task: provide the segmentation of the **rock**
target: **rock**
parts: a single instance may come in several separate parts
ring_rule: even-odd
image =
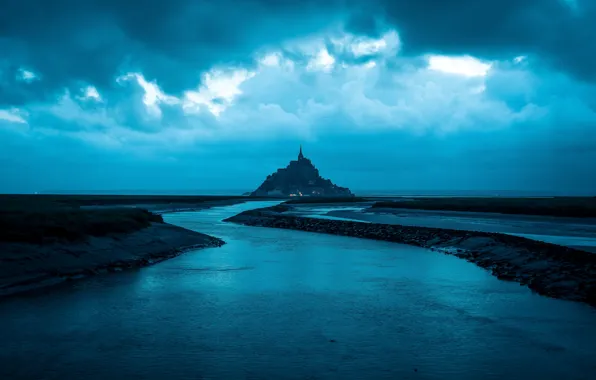
[[[352,197],[355,195],[347,188],[338,186],[334,184],[328,179],[321,177],[318,170],[309,159],[304,157],[301,147],[297,160],[291,161],[287,167],[278,169],[275,173],[270,174],[260,186],[250,195],[254,196],[303,196],[326,197]]]

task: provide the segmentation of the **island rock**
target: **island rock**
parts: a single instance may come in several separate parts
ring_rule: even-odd
[[[281,168],[269,175],[261,185],[250,195],[254,196],[303,196],[326,197],[350,197],[355,195],[348,188],[337,186],[328,179],[321,177],[318,170],[309,159],[304,157],[301,146],[297,160],[292,160],[286,168]]]

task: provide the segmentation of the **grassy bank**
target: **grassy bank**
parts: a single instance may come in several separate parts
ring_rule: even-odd
[[[130,205],[141,204],[165,205],[170,204],[201,204],[207,202],[247,198],[239,196],[161,196],[143,195],[139,196],[127,195],[0,195],[0,242],[15,242],[40,244],[56,242],[81,240],[90,236],[103,236],[120,233],[128,233],[140,230],[147,227],[153,223],[163,223],[162,217],[141,208],[121,207]],[[115,206],[102,209],[85,208],[88,206]]]
[[[233,200],[254,199],[255,197],[250,198],[246,196],[178,196],[174,195],[170,196],[158,195],[64,195],[42,194],[28,195],[14,194],[16,195],[9,194],[5,195],[0,195],[0,210],[8,208],[20,208],[27,207],[31,204],[39,205],[45,208],[67,206],[73,207],[90,206],[112,206],[142,204],[168,204],[172,203],[181,204],[194,204],[213,201]]]
[[[89,236],[104,236],[117,233],[130,233],[148,227],[154,222],[163,223],[162,217],[146,210],[133,208],[122,208],[87,210],[65,207],[51,207],[47,206],[37,209],[27,208],[4,210],[0,210],[0,242],[16,242],[40,244],[61,241],[70,241],[81,240]]]
[[[371,208],[389,208],[412,209],[442,211],[486,212],[493,213],[567,217],[596,217],[596,197],[564,197],[542,198],[456,198],[406,198],[396,201],[382,201],[374,203]]]
[[[209,206],[214,201],[227,201],[231,197],[174,197],[140,196],[65,196],[9,195],[0,197],[0,296],[15,294],[29,290],[57,284],[69,279],[75,279],[95,274],[145,266],[179,255],[187,250],[221,246],[224,242],[220,239],[164,223],[162,216],[142,208],[154,204],[181,204]],[[125,207],[128,205],[145,205],[140,207]],[[105,207],[89,207],[85,206],[109,206]]]

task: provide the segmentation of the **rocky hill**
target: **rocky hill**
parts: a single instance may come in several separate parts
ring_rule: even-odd
[[[288,196],[307,196],[324,197],[353,196],[352,192],[347,188],[338,186],[334,184],[328,179],[321,177],[318,170],[309,159],[304,156],[300,147],[300,152],[297,160],[291,161],[287,167],[278,169],[275,173],[270,174],[260,186],[250,195],[254,196],[273,196],[277,195]]]

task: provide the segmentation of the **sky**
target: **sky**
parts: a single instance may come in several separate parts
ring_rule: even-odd
[[[209,0],[128,1],[102,0],[0,0],[0,193],[71,191],[212,191],[217,189],[252,190],[269,174],[296,157],[300,143],[323,176],[356,192],[368,190],[433,191],[507,191],[596,195],[596,3],[592,0]]]

